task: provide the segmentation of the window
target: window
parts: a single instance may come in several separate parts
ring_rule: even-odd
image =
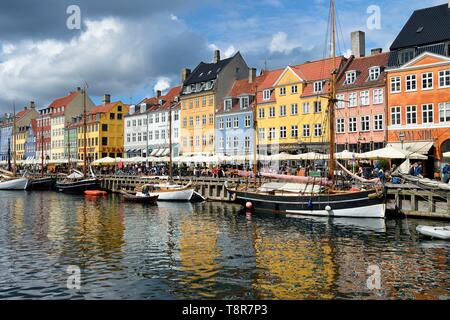
[[[233,145],[233,146],[236,150],[239,146],[239,139],[236,135],[234,138]]]
[[[345,131],[345,119],[341,118],[339,118],[338,120],[337,118],[336,128],[336,132],[339,133],[344,133]]]
[[[153,140],[153,131],[149,131],[149,139],[150,141]]]
[[[249,116],[245,116],[244,121],[244,126],[247,128],[251,127],[251,117]]]
[[[406,91],[414,91],[418,88],[417,87],[416,75],[409,75],[407,76],[406,77]]]
[[[286,130],[286,126],[282,126],[281,128],[280,126],[280,137],[281,139],[285,139],[287,136]]]
[[[321,101],[314,101],[314,113],[320,113],[322,110],[321,105]]]
[[[192,127],[194,124],[192,115],[190,118],[189,116],[189,125]]]
[[[422,88],[423,90],[432,89],[433,87],[433,73],[431,72],[427,72],[429,73],[423,73],[422,76]]]
[[[103,132],[107,132],[108,130],[108,124],[102,124],[102,130]]]
[[[202,145],[205,146],[207,145],[207,138],[205,134],[203,135],[202,136]]]
[[[356,71],[350,71],[346,72],[346,77],[345,84],[347,85],[354,84],[356,80]]]
[[[384,95],[383,90],[382,88],[378,88],[373,90],[373,104],[383,104],[384,100]]]
[[[343,94],[339,94],[337,95],[336,96],[337,101],[336,104],[336,108],[340,109],[345,107],[345,101],[344,103],[345,95]]]
[[[225,141],[223,137],[220,137],[219,142],[219,147],[220,149],[224,149],[225,145],[225,143],[224,145]]]
[[[380,67],[373,67],[369,69],[369,79],[370,81],[374,81],[378,80],[378,79],[380,75]]]
[[[115,118],[115,113],[110,113],[110,120],[114,120]]]
[[[392,107],[391,110],[391,124],[392,126],[401,125],[401,107],[399,106],[395,107]]]
[[[281,87],[280,90],[280,95],[282,96],[286,95],[286,87]]]
[[[183,119],[183,127],[186,128],[187,126],[187,119],[185,116]]]
[[[206,115],[202,115],[202,125],[206,125],[207,123],[207,119]]]
[[[323,81],[318,81],[314,83],[314,93],[322,93],[323,89]]]
[[[297,94],[298,92],[298,87],[297,85],[293,85],[292,87],[291,85],[291,94]]]
[[[319,137],[322,136],[322,125],[320,124],[315,124],[314,127],[314,135],[315,137]]]
[[[108,144],[108,138],[106,137],[102,137],[102,146],[107,146]]]
[[[232,123],[231,118],[227,118],[226,121],[226,127],[227,129],[232,127]]]
[[[370,104],[370,98],[369,91],[361,91],[360,94],[361,105],[364,106],[366,106]]]
[[[233,126],[234,128],[238,128],[239,126],[239,119],[238,117],[234,117],[233,122]]]
[[[407,106],[406,109],[406,124],[417,124],[417,106]]]
[[[281,106],[280,107],[280,117],[282,117],[286,116],[286,107],[287,106],[283,105]]]
[[[302,106],[302,110],[303,114],[309,114],[309,104],[308,102],[304,102]]]
[[[298,105],[296,104],[292,104],[291,107],[291,115],[297,115],[298,113]]]
[[[450,70],[445,70],[447,71],[440,71],[439,74],[439,87],[441,88],[450,87]]]
[[[357,105],[357,93],[349,93],[349,107],[356,107]]]
[[[267,89],[263,91],[263,100],[267,101],[268,100],[270,99],[270,90]]]
[[[196,98],[195,101],[195,106],[198,107],[199,107],[200,104],[199,99],[200,98]],[[199,84],[196,85],[199,86]]]
[[[269,110],[269,117],[273,118],[274,116],[275,118],[275,107],[270,107]]]
[[[422,123],[424,124],[433,123],[434,121],[434,117],[433,104],[426,104],[422,105]]]
[[[291,128],[291,138],[298,138],[298,126],[296,125],[292,125]]]
[[[154,134],[155,140],[159,140],[159,131],[157,130],[153,132],[155,133]]]
[[[200,126],[200,116],[196,116],[195,121],[196,126]]]
[[[241,97],[240,100],[240,108],[243,109],[247,109],[249,106],[249,98],[248,96],[246,97]]]
[[[205,107],[207,102],[206,96],[203,96],[202,99],[202,107]]]
[[[350,117],[349,120],[349,132],[357,132],[357,118],[355,117]]]
[[[214,136],[211,132],[209,135],[209,145],[213,145],[214,143]]]
[[[224,111],[230,111],[232,107],[232,99],[226,99],[224,102]]]
[[[440,103],[439,106],[439,114],[440,122],[450,122],[450,102],[446,102],[448,103]]]
[[[370,116],[362,116],[361,119],[361,131],[365,132],[370,130]]]
[[[193,100],[189,100],[189,109],[193,109]]]
[[[383,115],[381,114],[377,114],[379,115],[374,115],[374,130],[383,130]]]
[[[245,137],[245,142],[244,140],[245,145],[244,145],[246,152],[248,152],[250,148],[250,137],[246,136],[248,137]]]
[[[127,141],[128,143],[131,142],[131,135],[129,134],[127,134]]]
[[[214,114],[209,114],[209,123],[210,125],[214,124]]]
[[[401,92],[401,79],[398,75],[397,77],[394,77],[390,78],[390,87],[391,93],[397,93]]]
[[[214,104],[214,96],[210,96],[208,100],[208,105],[211,106]]]
[[[258,113],[259,118],[264,118],[265,116],[265,109],[263,108],[259,108],[258,111],[259,115]]]
[[[166,113],[162,113],[161,116],[161,122],[164,123],[166,122]]]
[[[275,134],[275,128],[269,128],[269,140],[275,139],[276,135]]]
[[[153,122],[153,115],[149,115],[149,123],[152,124]]]
[[[258,129],[259,133],[259,139],[263,140],[264,138],[265,140],[265,130],[264,128],[260,128]]]
[[[399,61],[400,65],[402,65],[408,62],[414,58],[414,51],[412,50],[406,50],[402,52],[401,52],[399,56]]]
[[[195,136],[195,146],[198,147],[200,146],[200,137],[199,136]]]
[[[159,114],[155,114],[155,123],[159,123]]]

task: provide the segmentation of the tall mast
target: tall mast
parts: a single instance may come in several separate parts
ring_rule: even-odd
[[[83,120],[84,142],[84,160],[83,171],[84,177],[87,177],[87,124],[86,105],[86,96],[87,84],[85,81],[84,85],[83,96],[83,114],[84,122]]]
[[[258,87],[259,86],[255,85],[255,95],[253,113],[254,134],[253,151],[253,170],[254,186],[256,190],[257,176],[257,142],[258,134],[257,109],[257,101]]]
[[[44,128],[43,111],[42,109],[41,118],[41,177],[44,177],[44,134],[43,132]]]
[[[70,176],[71,166],[71,152],[70,135],[70,127],[68,130],[67,128],[68,145],[68,173]]]
[[[16,117],[15,104],[15,100],[13,103],[13,174],[15,175],[17,170],[16,165]]]
[[[174,180],[173,179],[173,168],[172,149],[172,109],[172,105],[170,102],[169,107],[169,173],[170,181]]]
[[[335,150],[335,138],[334,134],[335,130],[335,119],[334,110],[336,99],[336,80],[337,72],[336,57],[335,34],[335,15],[334,0],[331,0],[331,32],[332,38],[331,49],[331,53],[333,61],[333,67],[330,91],[329,106],[328,110],[329,114],[329,129],[330,133],[329,146],[329,175],[332,182],[334,185],[335,156],[334,158]]]

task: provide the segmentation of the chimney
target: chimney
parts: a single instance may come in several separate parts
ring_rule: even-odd
[[[376,48],[371,50],[371,55],[375,55],[383,53],[382,52],[382,48]]]
[[[250,68],[249,71],[249,77],[248,81],[249,83],[253,83],[254,79],[255,81],[256,75],[256,68]]]
[[[158,98],[161,97],[162,93],[161,90],[157,90],[156,93],[156,94]]]
[[[34,101],[30,101],[30,109],[35,109],[35,102]]]
[[[81,92],[81,87],[77,87],[77,92]]]
[[[184,83],[189,76],[191,72],[191,70],[186,68],[183,68],[181,74],[182,79],[182,83]]]
[[[103,104],[107,104],[111,102],[111,95],[109,94],[104,94],[103,99]]]
[[[218,63],[221,59],[220,58],[220,50],[214,50],[214,63]]]
[[[351,33],[352,53],[356,58],[363,57],[365,56],[365,33],[362,31],[356,31]]]

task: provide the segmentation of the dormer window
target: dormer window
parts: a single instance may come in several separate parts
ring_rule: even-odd
[[[380,67],[376,66],[378,67],[373,67],[369,69],[369,81],[375,81],[379,79],[380,73]]]
[[[347,85],[354,84],[356,80],[356,71],[350,71],[346,72],[346,79],[345,84]]]
[[[232,107],[232,99],[225,99],[224,104],[224,111],[230,111]]]
[[[263,91],[263,100],[266,100],[264,101],[270,100],[270,91],[271,90],[267,89]]]
[[[247,109],[249,106],[249,97],[247,96],[245,96],[240,98],[240,108],[243,109]]]
[[[196,86],[196,91],[201,91],[201,83],[197,83]]]
[[[314,83],[314,93],[322,93],[323,91],[323,81],[318,81]]]

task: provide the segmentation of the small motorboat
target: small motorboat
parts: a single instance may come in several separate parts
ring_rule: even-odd
[[[416,230],[419,234],[433,238],[435,238],[445,240],[450,240],[450,226],[441,227],[429,226],[420,225],[416,227]]]
[[[107,192],[106,191],[98,190],[87,190],[83,193],[87,196],[92,196],[97,197],[106,196],[107,194]]]
[[[0,179],[0,190],[26,190],[30,181],[26,178],[3,178],[5,179]]]
[[[157,201],[159,196],[157,195],[147,194],[140,192],[132,193],[122,190],[121,189],[120,193],[125,201],[140,203],[156,204]]]

